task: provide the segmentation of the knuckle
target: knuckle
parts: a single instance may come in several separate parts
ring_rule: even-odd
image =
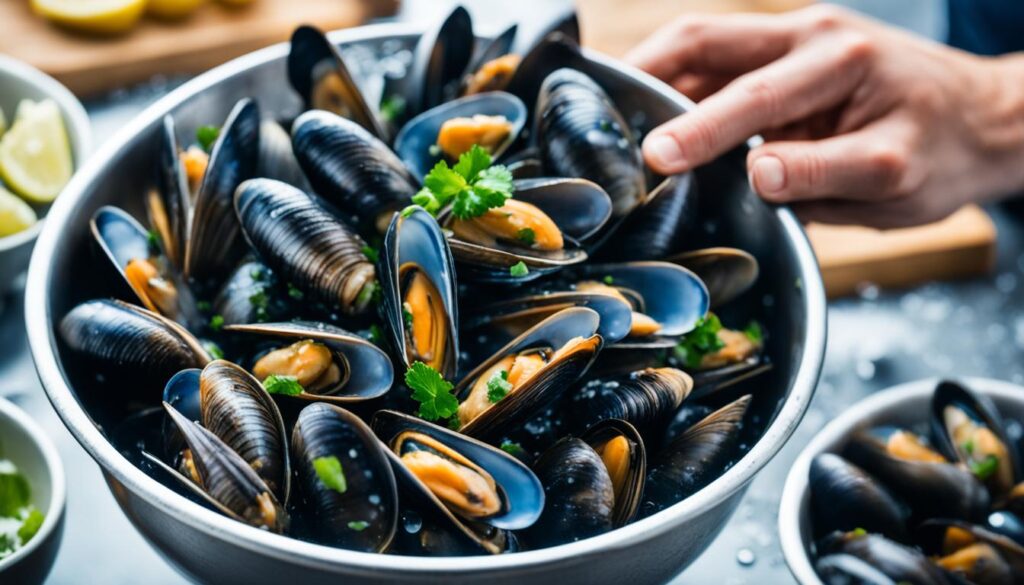
[[[849,14],[847,10],[838,6],[830,4],[819,4],[806,9],[810,19],[811,27],[815,30],[821,32],[834,30],[845,24],[848,19]]]
[[[905,180],[909,163],[909,154],[906,149],[895,145],[882,145],[874,148],[868,157],[868,162],[876,176],[878,176],[883,189],[896,195],[905,195],[908,186]]]
[[[684,15],[676,18],[672,25],[677,35],[681,37],[692,37],[696,36],[703,31],[705,27],[703,21],[693,15]]]
[[[772,126],[776,125],[779,117],[782,101],[778,88],[778,84],[774,83],[767,79],[760,77],[756,77],[747,80],[742,87],[750,102],[751,107],[761,112],[764,119],[769,121]]]
[[[852,32],[844,36],[840,50],[840,58],[842,65],[848,66],[861,64],[867,62],[874,56],[876,49],[875,43],[870,37],[860,32]]]
[[[793,176],[793,186],[810,193],[823,193],[829,181],[827,163],[818,153],[812,150],[807,150],[793,157],[788,165],[788,171]]]

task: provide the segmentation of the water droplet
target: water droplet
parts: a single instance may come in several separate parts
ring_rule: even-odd
[[[375,506],[380,504],[381,500],[381,499],[380,495],[376,494],[372,494],[368,496],[368,501]]]
[[[857,376],[861,379],[866,381],[870,380],[874,377],[876,370],[874,362],[867,360],[858,360],[856,367]]]
[[[358,457],[358,453],[356,449],[355,448],[351,448],[348,452],[348,454],[351,459],[355,459]]]
[[[857,285],[856,290],[857,293],[860,298],[867,301],[873,301],[878,299],[880,293],[880,289],[876,284],[869,282],[862,282]]]
[[[745,567],[749,567],[755,564],[756,560],[756,555],[750,548],[742,548],[737,551],[736,558],[738,564]]]
[[[407,511],[403,513],[402,521],[404,530],[405,529],[408,534],[417,534],[422,528],[423,522],[421,517],[416,513],[412,511]]]
[[[1017,287],[1017,278],[1015,274],[1008,272],[999,275],[996,279],[995,284],[998,291],[1005,294],[1012,292]]]

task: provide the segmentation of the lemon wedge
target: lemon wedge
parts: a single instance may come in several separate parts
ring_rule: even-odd
[[[30,0],[35,12],[57,24],[85,32],[101,34],[115,34],[125,32],[133,28],[146,9],[147,0]]]
[[[5,237],[27,229],[37,222],[37,218],[35,211],[21,199],[0,187],[0,237]]]
[[[205,0],[149,0],[147,9],[148,13],[165,20],[174,20],[184,18],[191,14],[203,4],[207,1]]]
[[[10,189],[31,203],[42,204],[52,202],[71,178],[73,167],[71,151],[61,112],[56,104],[49,99],[30,106],[19,106],[18,114],[8,131],[0,139],[0,178]]]

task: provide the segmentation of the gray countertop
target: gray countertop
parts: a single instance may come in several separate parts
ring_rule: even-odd
[[[1024,297],[1017,290],[1024,286],[1024,232],[1018,220],[1002,212],[995,212],[1000,232],[998,270],[989,278],[960,283],[930,284],[911,291],[889,292],[865,285],[859,298],[830,303],[828,350],[823,377],[807,414],[791,441],[753,483],[737,512],[713,546],[674,583],[716,583],[730,585],[749,583],[792,583],[777,542],[776,529],[779,495],[788,469],[807,440],[829,420],[858,399],[887,386],[921,377],[973,375],[993,377],[1024,383]],[[63,426],[50,407],[36,377],[23,332],[23,288],[16,285],[0,315],[0,393],[23,407],[40,423],[56,443],[64,462],[69,483],[66,533],[49,583],[159,584],[185,582],[129,524],[116,505],[96,465]],[[111,136],[126,120],[166,92],[176,82],[158,79],[145,86],[115,93],[87,105],[94,124],[95,137]],[[409,2],[401,17],[416,20],[444,11],[443,4]],[[491,14],[495,29],[509,14]]]

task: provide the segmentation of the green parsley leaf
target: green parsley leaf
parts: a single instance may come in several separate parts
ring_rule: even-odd
[[[360,532],[366,529],[369,525],[369,523],[365,521],[351,521],[347,523],[348,528],[355,531]]]
[[[500,449],[514,456],[519,456],[525,453],[525,451],[520,444],[505,439],[500,446]]]
[[[396,95],[386,96],[382,101],[379,108],[379,112],[382,120],[386,122],[393,122],[401,118],[406,108],[406,102],[403,97]]]
[[[715,352],[725,346],[717,334],[722,328],[719,318],[712,313],[708,313],[706,317],[699,320],[692,331],[684,335],[676,347],[675,352],[677,358],[684,363],[687,368],[693,369],[699,367],[705,355]]]
[[[513,177],[511,172],[503,165],[498,165],[483,169],[472,183],[476,189],[484,189],[501,193],[504,198],[510,198],[513,190]],[[474,146],[474,149],[479,149],[479,147]]]
[[[214,331],[220,331],[224,325],[224,317],[219,314],[215,314],[210,318],[209,325],[210,329]]]
[[[416,203],[416,197],[421,194],[416,194],[413,198],[415,205],[410,205],[402,210],[401,215],[403,218],[407,218],[413,214],[416,210],[418,205],[422,207],[421,203]],[[422,189],[420,193],[426,192],[429,197],[433,200],[433,195],[428,191],[430,190]]]
[[[755,321],[751,321],[743,331],[746,337],[755,344],[760,345],[763,341],[764,333],[763,335],[763,330],[759,322]]]
[[[250,272],[250,276],[253,280],[258,282],[262,281],[265,277],[265,271],[259,267],[255,267]]]
[[[215,360],[224,359],[225,355],[223,351],[218,344],[211,341],[204,341],[202,345],[209,355]]]
[[[971,471],[980,481],[987,481],[991,476],[995,474],[999,467],[1000,462],[998,457],[994,455],[988,455],[983,461],[971,461],[969,465]]]
[[[975,445],[973,439],[969,439],[961,445],[962,450],[969,455],[973,454],[974,449]]]
[[[487,382],[488,394],[488,400],[492,403],[496,403],[503,399],[512,389],[512,384],[508,382],[508,371],[502,370],[495,373]]]
[[[614,282],[614,278],[610,275],[605,275],[602,280],[603,280],[604,284],[611,286]]]
[[[19,539],[23,547],[38,531],[44,522],[44,516],[36,507],[31,507],[17,532]]]
[[[451,203],[453,215],[460,219],[468,219],[482,215],[492,208],[501,207],[513,193],[513,179],[511,173],[503,165],[490,166],[492,160],[487,151],[475,144],[470,150],[460,156],[458,163],[452,169],[445,160],[439,161],[424,179],[424,187],[413,198],[414,203],[421,206],[430,213],[436,215],[441,208]]]
[[[489,153],[478,145],[473,145],[470,150],[460,155],[459,159],[453,170],[464,178],[470,184],[477,180],[479,174],[491,167],[492,159]]]
[[[156,230],[149,230],[147,233],[147,239],[148,245],[151,251],[160,251],[161,240],[159,235]]]
[[[342,465],[338,458],[334,456],[326,456],[313,459],[313,466],[321,483],[328,488],[342,494],[347,491],[347,482]]]
[[[868,533],[865,529],[861,527],[856,527],[852,532],[853,536],[858,537],[862,537],[867,535]]]
[[[408,303],[404,303],[402,307],[402,316],[404,325],[406,329],[411,329],[413,325],[413,315],[409,308]]]
[[[287,291],[290,298],[297,300],[302,300],[305,294],[299,289],[290,283],[287,283]]]
[[[450,430],[459,431],[461,427],[461,423],[458,417],[454,416],[448,419],[447,426]]]
[[[439,161],[428,174],[424,180],[425,189],[428,189],[442,206],[446,204],[464,190],[470,186],[464,176],[448,166],[448,163],[444,161]]]
[[[208,126],[200,126],[196,132],[196,139],[202,149],[209,153],[220,135],[221,130],[219,127],[206,125]]]
[[[374,248],[365,244],[361,249],[362,253],[366,256],[369,261],[373,263],[377,263],[379,259],[379,252]]]
[[[429,421],[452,417],[458,409],[458,400],[451,392],[453,387],[451,383],[444,379],[439,372],[422,362],[416,360],[406,372],[404,377],[406,385],[413,390],[412,398],[420,403],[417,415]]]
[[[29,505],[31,490],[27,480],[10,461],[4,460],[0,462],[0,517],[17,517],[19,511]]]
[[[263,385],[268,393],[289,396],[296,396],[303,393],[304,389],[295,376],[279,375],[270,375],[263,381]]]
[[[212,307],[211,303],[208,301],[198,301],[196,304],[197,311],[198,310],[205,313],[211,311]]]
[[[523,261],[521,261],[510,267],[510,275],[517,278],[525,276],[529,274],[529,270]]]
[[[525,228],[518,230],[516,238],[528,246],[532,246],[534,244],[536,237],[534,230],[530,228]]]
[[[370,325],[368,335],[368,340],[375,344],[379,345],[383,340],[383,333],[381,327],[375,323]]]

